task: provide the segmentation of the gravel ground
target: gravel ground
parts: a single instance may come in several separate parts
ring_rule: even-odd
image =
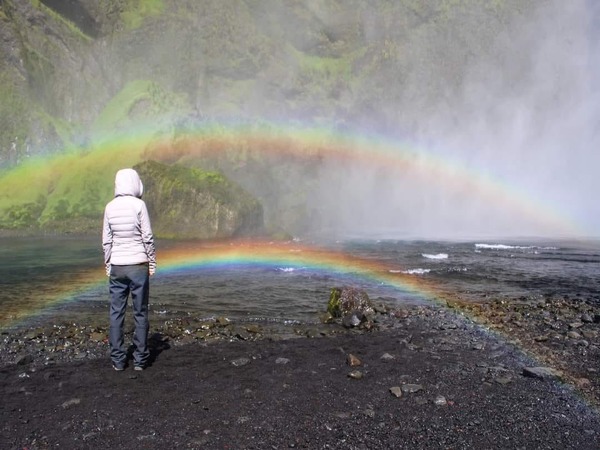
[[[152,364],[144,371],[114,371],[106,354],[105,329],[76,325],[4,333],[0,357],[0,449],[88,448],[286,448],[434,448],[454,449],[470,448],[600,449],[600,416],[597,409],[598,355],[594,332],[597,327],[595,307],[563,299],[543,303],[501,303],[385,312],[372,330],[343,329],[338,323],[294,331],[285,335],[250,325],[234,325],[221,318],[210,324],[187,319],[160,324],[152,336]]]

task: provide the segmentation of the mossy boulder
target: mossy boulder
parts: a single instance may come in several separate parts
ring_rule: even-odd
[[[252,196],[240,187],[217,172],[210,172],[178,165],[169,166],[153,161],[145,161],[135,166],[144,184],[144,199],[148,207],[154,233],[158,236],[171,238],[194,239],[212,239],[245,236],[262,233],[263,225],[263,210],[261,204]]]
[[[363,290],[352,287],[344,287],[340,288],[336,287],[331,290],[327,310],[333,317],[342,317],[359,311],[363,315],[371,315],[374,313],[374,309],[367,293]]]

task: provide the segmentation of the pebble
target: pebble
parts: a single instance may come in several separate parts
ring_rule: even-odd
[[[498,377],[494,378],[494,380],[495,382],[501,385],[505,385],[509,384],[512,380],[512,378],[510,377]]]
[[[447,406],[447,401],[445,397],[441,395],[437,395],[433,402],[436,406]]]
[[[99,342],[103,341],[106,337],[106,336],[104,333],[94,332],[90,334],[90,338],[92,341]]]
[[[388,353],[384,353],[381,357],[380,359],[387,362],[387,361],[391,361],[395,359],[396,358],[392,355]]]
[[[353,379],[361,379],[365,376],[364,375],[361,371],[357,370],[356,370],[349,372],[348,377],[349,377]]]
[[[277,364],[283,365],[288,364],[290,360],[287,358],[282,357],[278,357],[275,362]]]
[[[246,331],[248,331],[250,333],[256,334],[261,332],[261,328],[257,325],[256,324],[253,324],[246,326]]]
[[[393,386],[395,387],[392,387],[388,390],[392,393],[391,394],[398,398],[400,398],[402,395],[402,389],[398,386]]]
[[[66,401],[61,404],[61,407],[65,409],[75,405],[80,404],[81,400],[78,398],[73,398]]]
[[[347,359],[347,363],[349,366],[354,367],[360,366],[362,365],[362,361],[359,358],[352,354],[348,354]]]
[[[249,363],[250,363],[250,359],[243,357],[242,357],[231,361],[232,365],[239,367],[243,366]]]
[[[420,391],[423,390],[423,386],[419,384],[403,384],[401,388],[404,393],[415,393]]]

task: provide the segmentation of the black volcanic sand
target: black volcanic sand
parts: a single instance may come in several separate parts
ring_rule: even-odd
[[[448,308],[420,308],[382,313],[372,330],[346,330],[339,323],[305,328],[286,334],[249,324],[234,325],[221,318],[210,325],[188,318],[163,324],[153,322],[152,363],[144,372],[112,370],[106,351],[105,331],[97,327],[71,326],[4,332],[0,357],[0,449],[91,448],[206,448],[210,449],[263,448],[421,448],[600,449],[600,416],[594,402],[597,383],[598,353],[593,331],[600,329],[593,305],[584,311],[563,299],[519,307],[520,315],[513,319],[514,303],[472,307],[467,312],[479,314],[474,322],[456,304]],[[523,369],[548,364],[528,357],[520,348],[530,334],[535,345],[543,345],[564,367],[550,366],[565,371],[560,378],[531,374]],[[516,330],[512,343],[489,331],[498,325]],[[561,310],[566,328],[561,329],[553,309]],[[564,333],[563,346],[555,344]]]

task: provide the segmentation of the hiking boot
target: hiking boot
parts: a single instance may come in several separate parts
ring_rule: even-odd
[[[134,365],[134,370],[137,371],[143,371],[145,368],[142,366],[136,365],[135,367]]]
[[[113,364],[113,369],[116,371],[123,371],[124,369],[124,367],[121,367]]]

